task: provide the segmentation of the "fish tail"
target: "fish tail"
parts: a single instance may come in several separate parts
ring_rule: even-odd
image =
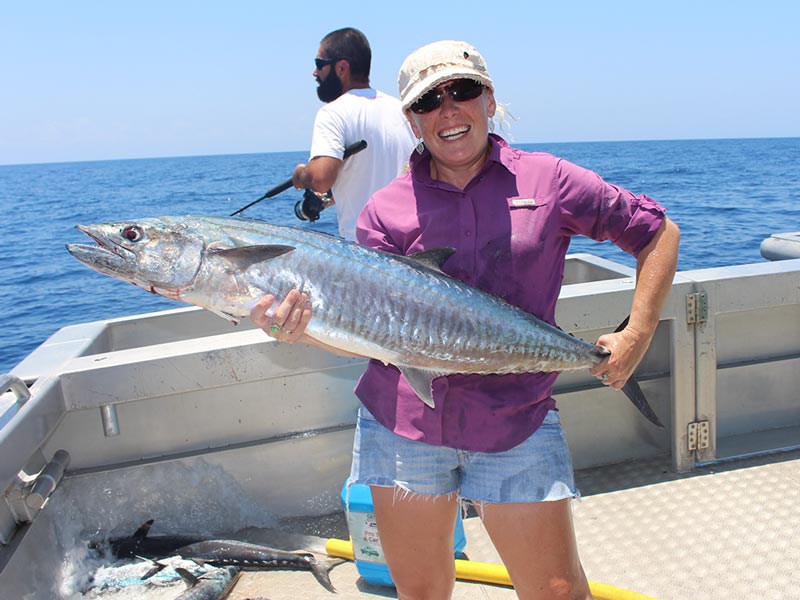
[[[313,557],[310,561],[311,572],[321,585],[331,592],[336,594],[336,590],[331,581],[329,573],[332,568],[342,561],[323,561]]]
[[[622,391],[639,411],[651,422],[657,426],[663,428],[664,426],[647,400],[642,391],[636,378],[631,376],[623,387]]]
[[[639,411],[650,421],[657,426],[663,428],[664,426],[661,422],[644,395],[635,377],[631,376],[623,387],[622,391]],[[629,324],[630,315],[625,318],[615,330],[615,333],[622,331]]]

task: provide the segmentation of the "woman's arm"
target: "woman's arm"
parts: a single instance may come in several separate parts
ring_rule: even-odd
[[[622,331],[601,336],[596,343],[613,352],[608,360],[594,367],[591,372],[600,379],[605,373],[607,377],[604,383],[616,389],[621,389],[643,358],[655,333],[663,307],[670,292],[677,264],[680,233],[676,224],[667,218],[661,226],[652,240],[638,256],[636,284],[629,322]]]

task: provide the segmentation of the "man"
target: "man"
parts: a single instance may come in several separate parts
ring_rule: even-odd
[[[319,85],[317,91],[318,97],[327,104],[318,111],[313,130],[309,163],[297,164],[291,180],[297,189],[310,189],[319,193],[331,191],[336,206],[340,235],[349,240],[354,240],[356,221],[364,205],[373,193],[387,184],[403,171],[416,141],[397,99],[371,88],[369,82],[371,51],[367,38],[355,28],[345,28],[331,32],[322,39],[315,61],[316,67],[313,74]],[[346,161],[342,161],[345,148],[361,140],[367,141],[367,148]]]

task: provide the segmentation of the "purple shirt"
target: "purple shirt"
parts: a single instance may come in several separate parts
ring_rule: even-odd
[[[570,238],[581,233],[598,241],[609,240],[635,257],[648,245],[664,220],[664,210],[655,200],[606,183],[595,173],[548,154],[524,152],[511,147],[498,136],[491,135],[489,159],[464,191],[430,178],[430,152],[411,156],[411,170],[374,194],[358,219],[357,240],[363,245],[402,255],[439,247],[451,247],[457,250],[442,268],[449,275],[499,297],[552,324]],[[355,394],[381,424],[405,438],[471,451],[502,452],[524,441],[539,427],[548,410],[556,407],[551,391],[558,373],[532,373],[501,375],[451,375],[433,380],[434,410],[418,398],[395,367],[372,360],[356,386]]]

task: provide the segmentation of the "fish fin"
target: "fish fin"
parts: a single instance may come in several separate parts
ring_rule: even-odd
[[[156,560],[153,560],[149,558],[137,555],[136,554],[136,558],[152,563],[153,565],[141,578],[143,581],[148,579],[160,572],[162,570],[169,566],[166,564]]]
[[[238,325],[240,321],[240,318],[230,314],[223,311],[216,310],[209,308],[206,309],[224,319],[230,322],[234,325]]]
[[[271,260],[296,249],[294,246],[274,244],[272,245],[254,245],[230,248],[215,247],[212,243],[207,250],[209,254],[221,257],[229,261],[238,267],[243,269],[250,265]]]
[[[432,391],[432,381],[438,377],[446,375],[447,374],[423,369],[408,367],[398,367],[401,373],[413,390],[422,401],[431,408],[435,408]]]
[[[630,316],[629,314],[620,324],[614,331],[614,333],[617,333],[621,331],[626,328],[629,322]]]
[[[441,273],[441,266],[455,253],[455,249],[450,247],[434,248],[414,253],[407,257],[429,268]]]
[[[154,519],[150,519],[139,527],[136,531],[131,537],[135,539],[144,538],[148,535],[150,529],[154,522]]]
[[[205,568],[207,564],[209,564],[214,565],[213,561],[207,561],[206,559],[199,557],[191,557],[187,559],[190,560],[199,566]],[[186,557],[181,557],[184,558]]]
[[[188,588],[192,588],[198,583],[199,579],[194,575],[190,572],[182,567],[176,567],[175,570],[180,576]]]
[[[622,391],[639,411],[651,422],[657,426],[663,428],[664,426],[651,406],[644,395],[637,380],[632,375],[623,387]],[[613,332],[617,333],[621,331],[629,324],[630,315],[628,315]]]
[[[659,427],[663,428],[664,426],[647,400],[642,391],[637,380],[632,375],[621,389],[633,404],[650,422]]]
[[[330,592],[335,593],[337,592],[331,581],[329,573],[332,568],[341,563],[338,561],[322,561],[312,556],[310,563],[311,571],[314,576],[321,585]]]

